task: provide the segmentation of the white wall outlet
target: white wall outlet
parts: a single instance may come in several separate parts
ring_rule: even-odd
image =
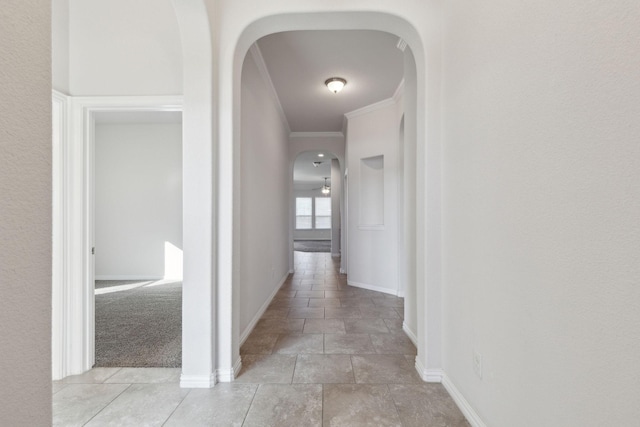
[[[474,371],[479,378],[482,379],[482,356],[478,351],[474,350],[473,353],[473,367]]]

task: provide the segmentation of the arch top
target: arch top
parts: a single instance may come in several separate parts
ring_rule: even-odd
[[[257,19],[246,26],[238,38],[235,51],[236,60],[242,61],[251,45],[261,38],[270,34],[287,31],[342,30],[370,30],[387,32],[403,39],[416,58],[422,58],[423,43],[420,35],[412,24],[400,16],[385,12],[359,11],[335,11],[327,12],[288,13],[270,15]]]

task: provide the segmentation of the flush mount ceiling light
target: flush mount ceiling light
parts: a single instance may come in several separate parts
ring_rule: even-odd
[[[320,153],[316,155],[319,157],[324,157],[324,154],[322,153]]]
[[[327,184],[327,177],[325,177],[324,180],[324,184],[321,191],[323,193],[321,194],[328,195],[330,192],[330,188]]]
[[[341,91],[346,84],[347,83],[345,79],[337,77],[334,77],[330,78],[325,81],[325,85],[327,86],[330,91],[336,94]]]

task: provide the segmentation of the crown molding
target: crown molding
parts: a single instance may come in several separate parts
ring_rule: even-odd
[[[255,62],[259,72],[266,84],[268,91],[275,102],[278,112],[288,134],[291,133],[291,129],[274,85],[260,49],[257,43],[253,43],[249,50]]]
[[[400,101],[401,96],[403,95],[404,89],[404,79],[402,79],[399,84],[391,98],[388,98],[373,104],[368,105],[359,109],[349,112],[345,113],[344,116],[346,119],[350,119],[364,115],[396,104]],[[343,132],[346,128],[346,122],[343,122]]]
[[[316,137],[321,138],[319,137],[330,138],[335,138],[339,137],[343,139],[344,135],[342,132],[290,132],[290,138],[309,138]]]
[[[344,116],[348,119],[352,119],[384,108],[391,106],[395,104],[394,98],[388,98],[378,102],[347,113],[346,112]]]

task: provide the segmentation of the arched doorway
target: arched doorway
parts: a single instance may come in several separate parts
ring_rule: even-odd
[[[236,195],[240,189],[236,174],[239,165],[236,151],[240,136],[240,77],[244,58],[250,46],[261,37],[275,32],[296,30],[371,29],[393,33],[407,42],[413,68],[405,82],[410,113],[405,116],[405,142],[414,144],[418,164],[424,169],[427,150],[426,118],[426,43],[410,22],[410,12],[406,19],[396,16],[393,5],[389,4],[386,12],[348,12],[298,13],[295,6],[264,7],[271,10],[258,10],[248,14],[229,5],[225,6],[225,26],[220,28],[217,38],[215,72],[207,74],[211,63],[198,57],[185,55],[185,127],[187,127],[190,113],[201,119],[201,134],[188,136],[185,129],[185,145],[189,146],[189,139],[210,135],[216,149],[210,155],[216,160],[214,169],[201,164],[201,171],[212,184],[213,206],[210,243],[216,242],[213,251],[209,245],[206,253],[213,256],[194,257],[192,268],[207,273],[212,280],[199,291],[197,287],[189,288],[188,232],[185,228],[185,305],[191,300],[190,315],[184,318],[183,373],[182,386],[210,386],[216,366],[219,380],[230,381],[240,367],[239,346],[237,277],[237,245],[234,239]],[[434,185],[438,185],[439,171],[435,170],[433,177],[421,170],[415,182],[416,208],[416,223],[421,225],[417,230],[415,258],[417,290],[416,297],[419,316],[417,320],[418,355],[416,365],[423,378],[438,381],[439,356],[435,356],[436,365],[431,364],[426,356],[439,355],[440,339],[430,339],[427,352],[427,330],[439,330],[438,315],[425,314],[429,283],[435,290],[428,306],[439,306],[439,270],[434,272],[434,281],[427,281],[427,229],[435,228],[431,236],[437,241],[437,223],[426,224],[427,178],[433,178]],[[182,26],[190,24],[196,7],[207,8],[197,0],[191,0],[179,20]],[[218,105],[217,113],[209,117],[199,112],[197,106],[203,102],[211,108]],[[210,92],[202,92],[202,83],[215,92],[215,102],[207,103]],[[203,331],[201,323],[204,318],[212,324]],[[211,86],[211,74],[217,77]],[[196,166],[203,159],[193,159]],[[326,10],[326,6],[318,5],[319,10]],[[430,252],[437,260],[440,254]],[[208,17],[216,21],[212,12]]]

